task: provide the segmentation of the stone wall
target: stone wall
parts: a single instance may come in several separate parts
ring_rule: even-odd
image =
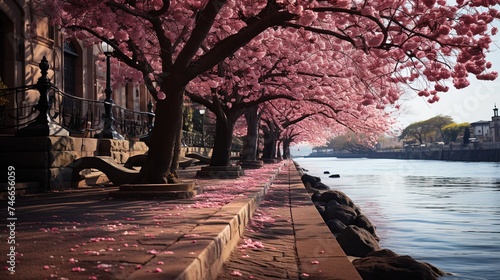
[[[65,136],[29,137],[2,136],[0,139],[0,170],[7,170],[7,166],[13,166],[16,170],[16,188],[20,194],[27,193],[50,191],[69,188],[72,178],[72,169],[68,166],[76,159],[87,156],[110,156],[119,163],[123,163],[131,156],[147,152],[147,146],[142,142],[135,142],[124,140],[81,138]],[[7,188],[6,182],[8,176],[0,176],[0,192],[4,192]]]
[[[467,150],[463,149],[459,150],[446,150],[425,150],[384,152],[375,152],[364,156],[371,158],[400,159],[412,159],[435,160],[464,161],[493,162],[500,162],[500,149],[475,149]]]
[[[147,152],[148,148],[144,142],[139,142],[124,140],[99,139],[101,140],[97,140],[97,144],[96,155],[103,156],[109,156],[113,158],[117,163],[123,164],[127,161],[129,157],[139,154],[143,154]]]

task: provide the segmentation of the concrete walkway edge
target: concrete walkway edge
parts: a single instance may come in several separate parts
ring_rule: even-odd
[[[354,280],[361,280],[361,277],[331,232],[311,200],[311,197],[301,180],[301,176],[294,165],[290,162],[289,167],[289,176],[290,205],[295,237],[297,256],[300,275],[300,279],[331,279]]]
[[[258,191],[245,197],[235,199],[221,208],[212,216],[198,225],[190,232],[189,237],[182,237],[179,241],[168,248],[169,250],[178,252],[174,255],[165,255],[160,253],[140,269],[131,274],[127,279],[159,279],[196,280],[203,279],[210,280],[216,278],[224,262],[229,256],[243,235],[245,228],[283,166],[281,166]],[[154,271],[159,261],[169,265],[169,271],[161,273],[151,273],[147,271]],[[187,250],[194,251],[196,246],[204,246],[196,257],[191,257]]]

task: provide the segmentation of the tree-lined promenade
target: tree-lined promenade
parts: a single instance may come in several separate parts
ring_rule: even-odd
[[[114,47],[114,61],[129,71],[129,78],[146,84],[156,103],[156,119],[149,145],[148,158],[141,171],[140,183],[162,183],[175,181],[180,143],[183,103],[186,97],[207,107],[216,117],[216,137],[211,166],[229,165],[229,149],[234,129],[238,130],[237,121],[245,115],[249,134],[254,135],[259,120],[265,123],[264,130],[272,143],[282,143],[284,148],[292,141],[308,141],[314,144],[348,129],[366,137],[365,141],[374,142],[378,133],[386,131],[392,122],[389,111],[398,108],[398,100],[404,90],[409,89],[433,102],[452,85],[458,89],[467,87],[470,79],[492,80],[497,77],[486,57],[492,42],[490,37],[498,31],[491,23],[499,18],[496,1],[398,1],[288,1],[278,0],[256,1],[216,0],[197,1],[139,0],[108,1],[58,0],[38,0],[38,12],[48,16],[54,25],[90,45],[104,41]],[[255,159],[256,137],[246,137],[254,142],[246,144],[244,154],[248,160]]]

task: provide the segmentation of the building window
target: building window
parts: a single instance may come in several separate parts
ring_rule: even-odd
[[[52,40],[55,40],[55,36],[56,32],[55,27],[51,24],[49,24],[48,27],[48,38]]]
[[[67,42],[67,40],[64,44],[64,92],[69,93],[67,94],[75,95],[75,84],[76,86],[75,78],[76,74],[75,67],[78,56],[76,49],[72,42]]]

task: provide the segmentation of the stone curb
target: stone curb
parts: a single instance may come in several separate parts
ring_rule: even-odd
[[[244,198],[238,198],[233,200],[224,206],[212,216],[195,227],[188,235],[183,237],[164,251],[160,252],[140,269],[132,273],[127,279],[168,279],[185,280],[216,279],[224,261],[228,258],[242,236],[246,227],[260,203],[269,190],[274,180],[281,170],[282,166],[280,166],[260,190]],[[162,273],[150,273],[158,269],[162,269]],[[175,251],[175,254],[168,254],[168,251]]]
[[[311,200],[310,195],[301,180],[299,172],[296,169],[295,165],[290,164],[290,187],[291,213],[294,227],[297,255],[302,279],[325,279],[325,276],[332,277],[328,279],[361,280],[361,277],[333,235],[328,228],[323,219]],[[294,184],[291,182],[299,182]]]

